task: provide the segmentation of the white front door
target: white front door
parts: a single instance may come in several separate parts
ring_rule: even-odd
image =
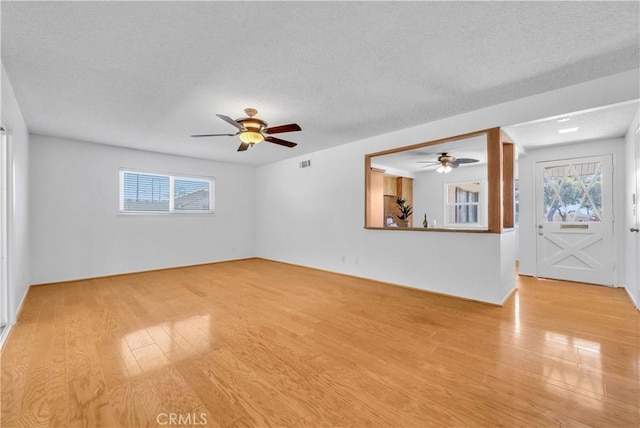
[[[536,163],[537,251],[537,276],[542,277],[606,285],[614,285],[614,256],[613,233],[612,173],[613,169],[611,155],[598,156]]]

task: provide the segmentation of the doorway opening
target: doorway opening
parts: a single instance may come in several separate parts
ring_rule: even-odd
[[[621,272],[629,270],[629,258],[622,248],[622,240],[628,238],[629,227],[620,220],[624,209],[628,209],[632,197],[624,197],[624,181],[631,162],[625,158],[625,138],[638,112],[640,100],[635,99],[611,105],[595,106],[589,109],[561,114],[502,128],[516,144],[518,154],[518,184],[519,202],[518,243],[519,273],[526,275],[611,286],[622,286],[626,277]],[[632,251],[631,241],[625,247]]]

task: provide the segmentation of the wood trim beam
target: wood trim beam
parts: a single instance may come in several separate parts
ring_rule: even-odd
[[[491,233],[501,233],[503,229],[503,151],[500,128],[492,128],[487,131],[487,163],[488,185],[488,231]]]
[[[477,131],[473,132],[440,139],[430,141],[407,146],[400,147],[382,151],[368,154],[366,156],[372,157],[391,154],[404,151],[412,150],[418,148],[430,146],[439,144],[449,142],[466,139],[471,137],[483,135],[491,130],[487,129],[485,130]]]
[[[515,226],[514,205],[514,172],[515,154],[514,145],[503,140],[502,144],[503,158],[503,210],[503,228],[512,228]]]
[[[365,227],[371,226],[371,184],[371,156],[365,154],[365,160],[364,164],[365,172],[364,170],[365,176],[365,215],[364,222]]]
[[[513,193],[514,161],[515,152],[513,144],[498,127],[492,128],[418,144],[396,148],[379,152],[365,154],[365,228],[379,228],[372,224],[371,205],[372,201],[371,188],[371,157],[395,153],[457,140],[465,139],[481,135],[486,135],[487,143],[488,219],[487,218],[488,227],[485,232],[492,233],[502,233],[505,227],[510,228],[514,226]],[[505,140],[509,142],[503,146]],[[505,179],[509,182],[506,186]]]

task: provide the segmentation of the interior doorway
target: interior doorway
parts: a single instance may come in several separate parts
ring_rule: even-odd
[[[537,275],[542,277],[612,286],[614,282],[613,208],[612,155],[598,156],[568,159],[536,163],[536,251]]]

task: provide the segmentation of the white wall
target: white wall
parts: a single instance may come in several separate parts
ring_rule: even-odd
[[[28,194],[29,182],[29,137],[28,130],[16,99],[10,82],[3,66],[2,65],[1,78],[1,104],[3,121],[9,135],[10,153],[10,161],[12,172],[8,190],[9,202],[9,243],[8,266],[9,276],[8,280],[9,306],[8,321],[15,324],[16,313],[26,294],[29,284],[29,262],[30,258],[29,239],[29,215],[30,211]]]
[[[438,173],[434,170],[421,172],[415,175],[413,192],[414,206],[414,221],[417,227],[421,225],[426,213],[430,224],[433,225],[433,220],[436,219],[436,226],[439,228],[447,227],[444,222],[444,205],[446,200],[445,189],[445,183],[470,182],[477,181],[481,182],[482,189],[480,197],[481,201],[480,205],[484,208],[480,214],[480,220],[484,225],[480,225],[485,229],[487,228],[487,189],[486,185],[487,177],[487,170],[486,165],[463,165],[446,174],[442,174]]]
[[[613,186],[613,209],[615,221],[614,228],[614,234],[615,256],[618,260],[614,274],[614,285],[618,286],[624,284],[624,240],[623,236],[626,223],[622,221],[624,210],[624,176],[625,172],[624,163],[624,138],[611,139],[557,146],[528,151],[526,155],[522,155],[519,159],[520,211],[519,236],[519,249],[520,273],[527,275],[536,275],[536,222],[535,215],[536,211],[535,202],[535,163],[544,161],[611,154],[613,158],[614,171]]]
[[[328,270],[498,304],[503,300],[501,284],[501,235],[478,233],[417,232],[374,230],[363,230],[364,214],[364,182],[362,146],[346,145],[312,154],[312,168],[298,169],[299,158],[259,167],[256,181],[259,212],[257,219],[257,252],[260,257]]]
[[[32,244],[32,283],[37,284],[250,257],[255,256],[255,169],[251,167],[154,153],[50,137],[31,135],[31,173],[30,194],[32,210],[31,222]],[[216,177],[216,214],[144,215],[119,215],[119,171],[121,167],[141,170]]]
[[[501,289],[500,295],[503,299],[503,302],[510,296],[512,291],[516,289],[516,272],[514,258],[516,258],[518,241],[517,229],[510,229],[500,235],[501,239],[500,249],[501,253],[500,262],[500,271],[501,277],[500,281]]]
[[[256,179],[259,213],[257,217],[257,252],[260,257],[329,270],[494,303],[500,303],[500,235],[476,233],[410,232],[399,230],[363,230],[364,214],[364,194],[363,153],[351,144],[311,154],[312,168],[298,169],[298,158],[260,167]],[[477,248],[483,248],[483,254],[478,254]]]
[[[628,293],[634,302],[636,307],[640,309],[640,287],[638,275],[638,271],[640,263],[638,251],[636,245],[637,234],[629,232],[629,228],[638,227],[632,201],[633,193],[640,190],[635,188],[636,182],[640,173],[639,166],[635,162],[637,154],[635,150],[640,150],[640,146],[638,142],[640,134],[636,132],[640,124],[640,110],[636,115],[625,136],[625,183],[624,202],[625,202],[623,223],[624,229],[624,251],[626,264],[624,285]],[[640,209],[640,202],[635,207],[635,209]],[[636,198],[640,197],[636,193]]]
[[[507,255],[508,242],[502,242],[502,236],[497,234],[364,230],[364,154],[499,126],[504,126],[623,101],[639,97],[638,69],[605,78],[451,117],[400,131],[374,137],[257,168],[256,182],[258,215],[257,220],[257,254],[261,257],[380,280],[493,303],[501,303],[508,285],[501,283],[502,265],[510,258],[512,262],[516,254]],[[312,159],[312,168],[298,169],[298,161]]]

